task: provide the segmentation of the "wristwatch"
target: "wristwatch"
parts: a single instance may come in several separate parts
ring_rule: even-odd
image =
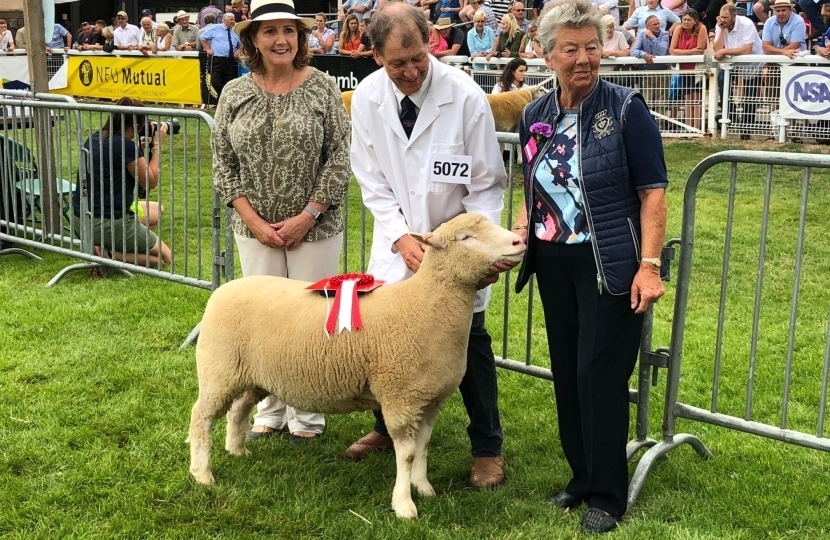
[[[643,262],[651,264],[659,268],[661,267],[661,258],[658,257],[654,258],[648,258],[645,257],[641,258],[641,262]]]
[[[307,212],[312,215],[316,222],[320,221],[324,213],[317,210],[309,205],[308,205],[303,209]]]

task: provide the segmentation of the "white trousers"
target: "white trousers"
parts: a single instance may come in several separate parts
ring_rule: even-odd
[[[342,233],[328,239],[314,242],[304,242],[290,251],[266,247],[256,239],[235,235],[235,240],[242,268],[243,276],[268,275],[313,282],[338,274],[340,254],[343,237]],[[265,426],[279,430],[287,426],[290,433],[302,431],[318,434],[322,433],[326,423],[322,414],[301,411],[287,405],[271,394],[258,404],[254,420],[254,426]]]

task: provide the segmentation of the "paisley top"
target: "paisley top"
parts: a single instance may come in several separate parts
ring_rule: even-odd
[[[339,89],[333,79],[312,67],[309,76],[300,86],[285,94],[267,94],[255,83],[250,73],[227,83],[218,102],[211,142],[213,154],[213,183],[222,201],[230,206],[233,200],[245,195],[259,215],[273,223],[298,215],[310,201],[331,205],[317,224],[310,229],[303,241],[323,240],[334,236],[345,230],[341,212],[351,175],[349,156],[350,124]],[[235,234],[253,238],[253,234],[234,211],[231,225]]]

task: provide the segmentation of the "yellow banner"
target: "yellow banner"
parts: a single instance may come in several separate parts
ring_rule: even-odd
[[[142,101],[153,102],[187,104],[201,104],[201,99],[199,58],[193,57],[163,57],[103,56],[96,55],[84,56],[70,55],[68,59],[67,87],[51,92],[81,97],[89,97],[117,99],[125,95]]]

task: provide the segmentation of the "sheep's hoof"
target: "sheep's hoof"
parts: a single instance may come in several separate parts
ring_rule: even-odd
[[[191,474],[196,482],[203,485],[215,485],[215,480],[213,475],[210,470],[204,471],[199,472],[191,470]]]
[[[415,487],[420,496],[426,498],[431,498],[436,497],[436,493],[432,485],[428,481],[419,485],[415,485]]]
[[[236,456],[247,457],[251,455],[251,452],[244,447],[232,448],[234,447],[226,447],[226,451],[232,455]]]
[[[399,518],[406,519],[416,519],[418,516],[417,508],[412,500],[397,503],[393,503],[393,508],[396,514]]]

